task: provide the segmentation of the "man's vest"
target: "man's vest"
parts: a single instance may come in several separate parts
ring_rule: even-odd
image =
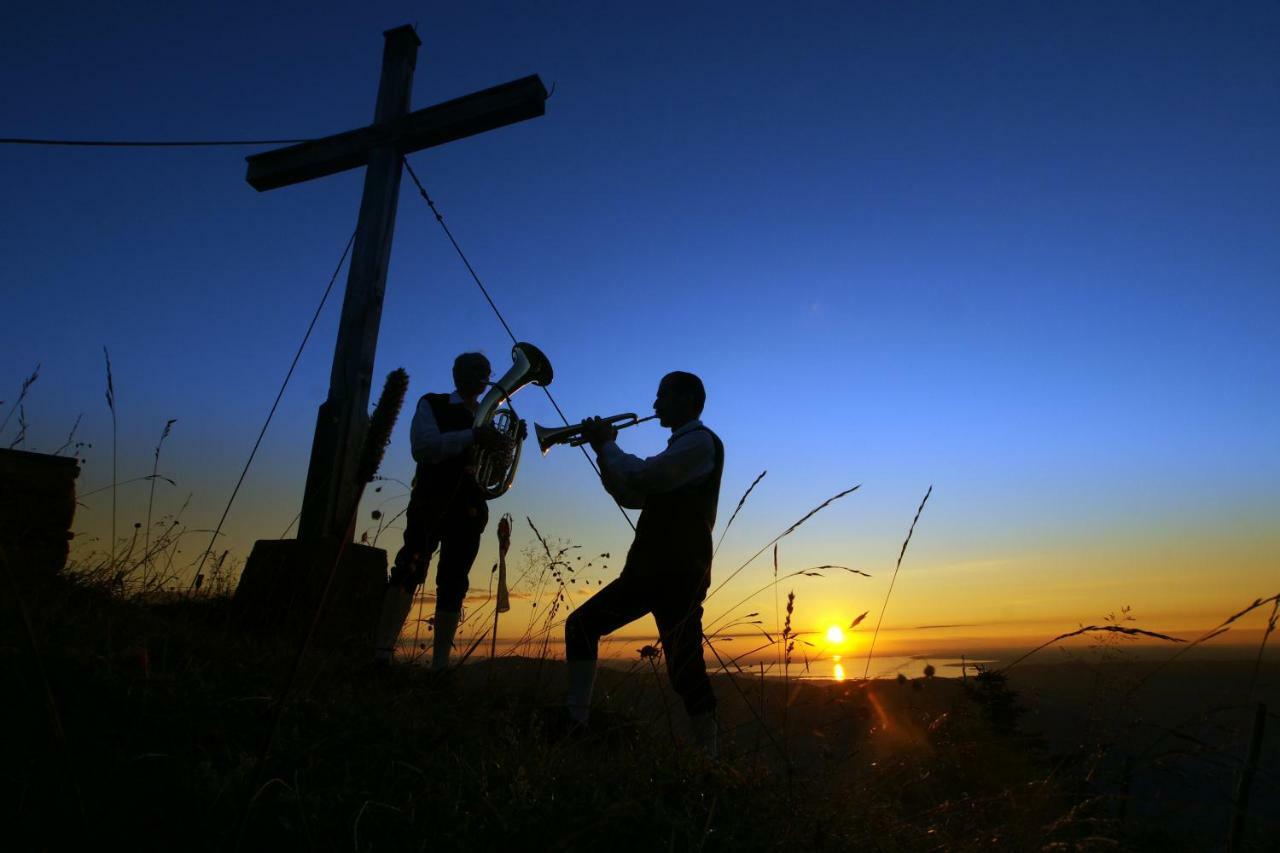
[[[706,431],[712,439],[715,450],[714,468],[707,474],[668,492],[648,495],[636,527],[636,535],[628,554],[624,571],[646,574],[702,574],[709,577],[712,554],[712,530],[715,524],[724,458],[722,441],[707,427],[699,427],[689,432]]]
[[[484,503],[484,497],[467,467],[471,457],[470,450],[434,463],[418,463],[414,492],[431,505],[451,509],[462,509]],[[422,396],[430,407],[439,431],[445,433],[472,429],[474,415],[463,404],[450,402],[450,395],[433,393]]]

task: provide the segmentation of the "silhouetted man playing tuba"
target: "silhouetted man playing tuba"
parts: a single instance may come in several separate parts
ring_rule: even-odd
[[[655,616],[670,681],[684,702],[696,743],[713,757],[717,754],[716,704],[702,655],[702,603],[709,586],[712,551],[712,530],[715,522],[724,457],[722,441],[698,419],[706,400],[702,381],[692,373],[672,372],[661,380],[653,407],[662,425],[673,430],[666,450],[645,460],[622,452],[615,442],[617,430],[596,418],[584,422],[583,434],[597,453],[604,487],[624,507],[642,510],[624,567],[619,577],[568,616],[566,624],[566,653],[569,681],[567,703],[570,716],[576,723],[587,723],[600,637],[650,612]]]
[[[406,514],[404,544],[395,558],[382,607],[375,654],[379,662],[390,662],[403,625],[412,607],[415,591],[425,580],[432,553],[440,549],[437,571],[432,669],[447,668],[472,565],[488,518],[487,498],[477,484],[468,465],[473,447],[498,451],[510,440],[490,425],[472,429],[479,395],[489,384],[491,369],[488,359],[480,353],[463,353],[456,358],[453,368],[455,391],[450,394],[426,394],[420,399],[411,426],[410,441],[417,470]]]

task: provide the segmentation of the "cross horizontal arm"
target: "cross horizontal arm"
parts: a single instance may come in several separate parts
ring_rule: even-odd
[[[372,149],[393,144],[404,154],[439,145],[544,114],[547,91],[537,74],[526,77],[415,111],[388,125],[374,125],[254,155],[248,157],[247,182],[258,191],[274,189],[365,165]]]

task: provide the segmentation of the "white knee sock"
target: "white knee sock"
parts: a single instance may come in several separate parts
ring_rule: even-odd
[[[689,717],[693,738],[695,745],[712,758],[718,758],[718,743],[717,720],[714,712],[707,712]]]
[[[375,640],[375,661],[388,662],[392,659],[397,642],[405,621],[412,607],[414,596],[413,591],[407,591],[399,584],[388,584],[385,590]]]
[[[569,715],[576,722],[585,724],[589,719],[591,697],[594,683],[596,668],[596,660],[568,660],[567,664],[568,682],[568,690],[566,703]]]
[[[443,670],[448,667],[455,633],[460,619],[460,612],[441,611],[437,609],[435,613],[432,670]]]

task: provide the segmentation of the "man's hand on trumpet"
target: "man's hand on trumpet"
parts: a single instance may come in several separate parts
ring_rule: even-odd
[[[606,443],[615,441],[618,433],[617,428],[598,417],[592,417],[583,421],[582,434],[591,446],[598,454]]]

